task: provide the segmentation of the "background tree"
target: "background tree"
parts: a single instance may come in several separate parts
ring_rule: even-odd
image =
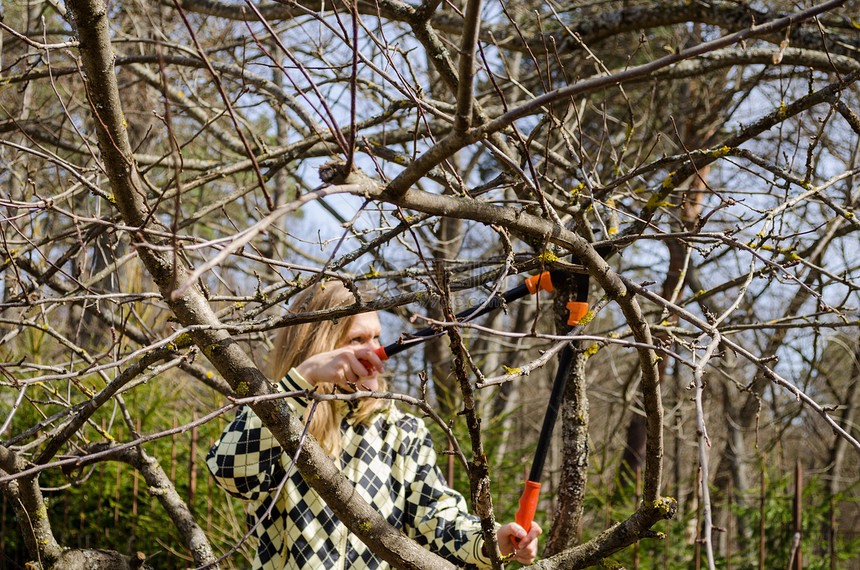
[[[0,100],[1,303],[0,478],[3,564],[54,567],[223,565],[244,565],[241,505],[230,503],[196,470],[203,453],[237,406],[248,403],[260,416],[339,517],[397,568],[443,568],[442,561],[399,535],[362,503],[312,439],[299,446],[301,427],[262,373],[271,332],[278,327],[370,310],[385,310],[386,339],[431,323],[455,334],[391,361],[393,397],[438,420],[438,444],[463,466],[449,472],[487,523],[513,516],[561,346],[573,341],[576,353],[555,447],[549,460],[540,514],[549,538],[542,568],[580,568],[617,558],[662,557],[665,568],[699,547],[711,568],[719,557],[753,565],[762,551],[774,561],[800,544],[809,560],[855,552],[857,455],[858,196],[860,39],[856,3],[622,2],[560,4],[553,2],[240,2],[213,0],[124,2],[30,0],[3,4]],[[553,300],[541,293],[469,325],[452,323],[452,313],[493,296],[545,268],[590,274],[592,310],[574,336],[565,335],[566,301],[576,292],[562,279]],[[781,515],[778,493],[798,460],[817,495],[798,536],[756,532],[756,522]],[[319,315],[283,310],[295,293],[333,278],[355,287],[356,304]],[[646,541],[676,509],[663,553]]]

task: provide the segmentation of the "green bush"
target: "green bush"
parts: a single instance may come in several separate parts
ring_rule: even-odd
[[[68,477],[55,468],[43,471],[39,478],[54,536],[63,547],[112,549],[129,555],[139,551],[150,557],[154,566],[161,569],[185,569],[191,559],[180,539],[177,530],[155,497],[150,494],[143,478],[130,465],[115,461],[106,461],[89,466]],[[145,452],[157,459],[162,468],[173,481],[180,496],[188,503],[192,488],[192,465],[194,470],[193,498],[189,504],[217,553],[230,548],[245,528],[241,503],[229,498],[212,480],[205,466],[206,452],[232,416],[229,412],[227,417],[199,426],[196,431],[196,449],[191,457],[191,431],[166,437],[144,445]],[[137,387],[123,397],[132,417],[141,419],[141,433],[148,434],[187,424],[210,408],[203,401],[212,396],[188,384],[177,385],[161,378]],[[21,568],[30,559],[12,509],[4,495],[0,495],[3,502],[0,511],[3,540],[0,568]],[[105,427],[115,442],[130,441],[130,431],[111,404],[93,415],[92,424]],[[19,433],[55,410],[54,406],[42,404],[25,406],[18,410],[11,433]],[[106,438],[90,424],[83,432],[89,442],[107,442]],[[248,565],[241,553],[231,557],[238,566]],[[197,404],[191,405],[175,399],[178,393]]]

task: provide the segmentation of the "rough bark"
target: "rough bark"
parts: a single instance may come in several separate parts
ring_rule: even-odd
[[[63,552],[55,564],[51,565],[50,570],[151,570],[151,566],[146,563],[146,558],[143,553],[138,552],[134,557],[129,557],[113,551],[97,549],[70,549]]]
[[[661,520],[672,518],[677,510],[677,504],[674,499],[663,498],[655,501],[649,501],[644,504],[626,520],[611,527],[583,545],[572,548],[554,556],[539,561],[529,567],[536,570],[577,570],[594,566],[605,566],[605,558],[643,538],[665,538],[662,534],[648,530],[655,524]]]
[[[33,559],[48,565],[53,564],[62,555],[62,549],[54,536],[51,528],[46,505],[39,486],[37,475],[31,475],[0,484],[0,487],[9,500],[15,512],[26,545]],[[29,467],[29,463],[18,455],[4,446],[0,445],[0,474],[14,475],[23,471]]]
[[[561,436],[562,448],[561,475],[558,486],[557,505],[553,514],[552,523],[543,556],[552,556],[574,546],[577,541],[584,507],[589,461],[589,403],[586,389],[587,385],[585,366],[589,356],[582,350],[582,341],[573,341],[574,356],[561,407]],[[566,317],[566,302],[576,300],[576,293],[564,280],[556,289],[554,303],[556,316]],[[557,319],[556,328],[559,334],[565,334],[569,328],[565,318]]]

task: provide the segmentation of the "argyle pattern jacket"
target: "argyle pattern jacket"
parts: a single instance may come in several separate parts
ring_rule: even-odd
[[[294,468],[290,470],[282,490],[277,494],[291,461],[268,430],[251,410],[245,406],[227,427],[207,456],[207,465],[219,485],[232,495],[249,502],[248,523],[251,527],[262,519],[254,532],[259,542],[252,568],[265,570],[302,569],[388,569],[389,565],[374,553],[342,524],[319,496]],[[458,566],[469,568],[487,568],[491,562],[482,553],[483,540],[478,518],[469,515],[464,497],[445,485],[436,462],[436,454],[426,427],[421,420],[390,405],[373,418],[371,425],[357,424],[345,419],[341,426],[343,449],[339,459],[342,472],[355,486],[359,494],[393,525],[425,547]],[[279,386],[285,391],[306,390],[311,386],[293,369]],[[302,398],[287,399],[295,411],[303,416],[308,403]],[[271,514],[264,516],[271,505]]]

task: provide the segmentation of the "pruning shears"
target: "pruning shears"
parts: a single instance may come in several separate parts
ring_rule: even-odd
[[[517,523],[528,532],[532,524],[538,501],[543,468],[549,449],[551,438],[558,414],[559,406],[564,394],[573,359],[574,352],[570,343],[566,343],[559,357],[559,363],[547,407],[532,465],[519,502],[519,507],[515,518]],[[587,301],[589,282],[589,274],[576,274],[577,298],[565,305],[569,312],[567,323],[570,327],[568,335],[574,330],[589,310]]]
[[[530,472],[521,497],[515,520],[527,533],[532,525],[538,501],[543,468],[549,449],[551,438],[573,359],[573,349],[569,343],[562,349],[559,359],[559,363]],[[512,289],[482,305],[464,310],[455,316],[460,323],[474,319],[506,304],[542,290],[549,292],[554,290],[553,279],[559,279],[568,274],[568,271],[550,270],[528,278],[520,285]],[[434,326],[430,326],[409,335],[405,335],[393,343],[378,348],[374,351],[380,359],[384,361],[397,354],[431,339],[445,334],[444,330]],[[576,301],[568,302],[567,307],[570,313],[567,323],[573,330],[588,312],[588,302],[589,275],[585,273],[575,273],[575,280],[577,291]]]
[[[523,284],[513,288],[498,297],[494,297],[484,304],[476,307],[471,307],[455,315],[455,319],[459,322],[466,322],[488,313],[500,307],[530,294],[535,294],[541,290],[553,292],[552,275],[561,273],[556,271],[546,271],[538,275],[526,279]],[[445,335],[445,331],[435,326],[429,326],[414,333],[403,336],[395,342],[375,349],[377,356],[384,361],[397,354],[433,338]]]

